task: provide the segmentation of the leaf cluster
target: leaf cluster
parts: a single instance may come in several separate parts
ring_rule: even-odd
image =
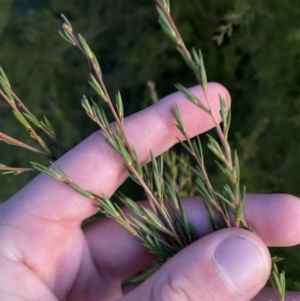
[[[38,129],[48,136],[61,150],[63,152],[65,152],[65,148],[58,140],[56,134],[52,125],[46,116],[41,119],[36,118],[28,109],[12,89],[9,81],[1,66],[0,68],[0,95],[12,109],[12,112],[17,121],[22,125],[29,134],[29,135],[35,142],[38,146],[33,146],[20,141],[4,133],[0,132],[0,141],[17,147],[26,149],[34,153],[42,155],[51,160],[55,160],[56,157],[44,140],[41,135],[38,134],[36,129]],[[13,174],[17,175],[25,171],[32,171],[33,169],[29,167],[9,167],[3,164],[1,164],[0,170],[5,174],[13,173]]]
[[[64,22],[62,36],[71,44],[79,49],[86,57],[92,69],[90,76],[89,84],[104,103],[108,106],[115,120],[114,124],[110,124],[104,110],[92,100],[84,96],[82,100],[82,105],[89,117],[100,127],[107,142],[124,160],[124,164],[131,178],[142,187],[149,202],[149,207],[135,202],[128,197],[120,194],[120,200],[129,211],[124,210],[110,200],[105,195],[99,196],[95,195],[79,187],[58,167],[54,164],[49,168],[37,163],[31,163],[34,168],[65,183],[84,196],[99,201],[100,210],[107,216],[113,219],[128,231],[139,238],[142,242],[152,253],[159,255],[162,263],[194,241],[192,232],[178,194],[178,189],[171,179],[165,179],[163,171],[163,158],[157,158],[151,153],[151,165],[144,165],[140,162],[136,151],[130,144],[126,136],[123,125],[124,117],[124,107],[120,91],[116,95],[115,102],[112,101],[102,78],[102,73],[98,60],[85,39],[79,34],[74,33],[71,24],[66,17],[62,15]],[[172,18],[170,11],[170,4],[168,0],[155,0],[156,6],[159,16],[159,23],[164,31],[175,45],[177,50],[194,74],[198,83],[202,86],[206,100],[200,100],[181,84],[177,84],[176,88],[200,109],[206,112],[214,120],[219,141],[209,135],[208,147],[216,159],[217,166],[227,179],[228,183],[223,186],[221,190],[215,188],[211,183],[204,161],[202,146],[199,138],[192,142],[188,136],[178,108],[174,105],[172,112],[179,130],[187,142],[183,146],[196,162],[196,167],[191,168],[192,174],[196,179],[196,188],[202,197],[215,229],[221,227],[216,214],[220,215],[225,226],[230,227],[242,227],[252,230],[243,215],[243,208],[246,189],[240,185],[240,165],[236,150],[232,152],[228,140],[228,136],[231,119],[231,112],[226,99],[220,98],[220,112],[223,120],[222,127],[218,122],[207,92],[207,78],[201,50],[188,50]],[[0,94],[12,108],[16,119],[23,125],[30,135],[40,146],[42,150],[32,147],[4,134],[0,137],[2,141],[40,153],[53,160],[55,159],[44,141],[36,132],[33,126],[40,129],[60,146],[52,126],[46,117],[42,120],[37,119],[24,105],[12,90],[5,74],[1,68],[1,76],[0,81],[2,88]],[[274,264],[272,278],[281,299],[284,298],[284,274],[279,274]],[[7,168],[5,172],[12,172],[21,173],[22,169],[9,168],[2,164],[1,168]]]

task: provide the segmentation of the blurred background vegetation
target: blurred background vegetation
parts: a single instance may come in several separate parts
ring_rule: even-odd
[[[98,128],[86,116],[80,104],[82,94],[94,95],[87,82],[89,71],[85,58],[76,50],[62,40],[57,31],[61,26],[60,14],[64,13],[72,23],[74,28],[85,36],[99,59],[107,86],[112,95],[120,88],[122,92],[126,116],[152,104],[146,81],[154,81],[159,97],[175,91],[174,84],[179,82],[186,86],[194,86],[195,80],[157,24],[157,15],[151,0],[87,0],[83,1],[35,0],[0,0],[0,62],[16,92],[36,116],[45,115],[53,124],[60,139],[69,149]],[[232,95],[232,109],[233,117],[230,140],[239,153],[243,180],[249,192],[271,193],[287,193],[300,196],[299,174],[300,167],[300,11],[299,0],[276,1],[272,0],[234,0],[191,0],[187,1],[171,1],[173,15],[188,47],[201,47],[203,53],[209,80],[219,82],[226,86]],[[0,99],[0,131],[28,143],[32,143],[28,135],[12,116],[11,109]],[[276,254],[285,256],[287,260],[281,265],[287,272],[289,288],[300,289],[299,275],[300,249],[295,247],[282,251],[276,249]],[[28,160],[41,161],[35,155],[12,146],[0,144],[0,162],[10,166],[28,166]],[[4,201],[27,182],[34,174],[26,174],[1,176],[0,201]],[[214,162],[208,163],[210,170],[216,181]],[[130,183],[122,188],[131,194]]]

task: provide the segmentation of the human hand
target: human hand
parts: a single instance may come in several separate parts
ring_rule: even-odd
[[[141,285],[123,297],[121,285],[122,280],[147,267],[155,258],[141,245],[139,241],[117,225],[113,220],[103,218],[81,228],[82,221],[98,211],[92,203],[63,184],[45,175],[39,175],[9,200],[0,206],[0,300],[15,301],[23,300],[44,301],[70,300],[74,301],[147,300],[220,300],[224,301],[249,300],[259,292],[266,282],[270,272],[270,258],[266,245],[287,246],[299,243],[300,238],[300,206],[297,198],[287,195],[248,195],[245,204],[245,216],[257,232],[258,236],[241,229],[226,229],[213,233],[204,206],[198,198],[190,198],[183,201],[191,224],[199,240],[178,254]],[[197,109],[179,93],[175,93],[151,107],[129,117],[125,120],[125,129],[129,140],[134,146],[142,162],[148,162],[150,149],[157,156],[177,142],[176,137],[181,135],[176,128],[170,109],[172,104],[177,103],[190,136],[194,136],[213,127],[214,123],[208,115]],[[100,195],[111,196],[127,176],[120,157],[106,144],[100,132],[96,132],[56,162],[79,186]],[[219,103],[219,95],[229,93],[219,84],[210,84],[209,89],[210,98],[217,110]],[[264,290],[254,301],[268,300],[272,293]],[[202,99],[202,92],[198,86],[192,89]],[[300,300],[299,295],[294,295],[295,300]]]

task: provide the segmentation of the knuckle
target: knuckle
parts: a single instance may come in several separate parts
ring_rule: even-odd
[[[181,276],[176,275],[176,276],[169,273],[165,273],[163,279],[160,278],[155,281],[152,287],[150,300],[157,301],[196,301],[191,295],[189,291],[191,287],[190,280],[187,286],[187,279]]]

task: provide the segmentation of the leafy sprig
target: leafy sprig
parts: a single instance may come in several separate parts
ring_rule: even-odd
[[[19,167],[10,167],[3,164],[0,164],[0,170],[2,174],[11,174],[18,175],[24,172],[33,171],[36,169],[29,167],[25,168]]]
[[[284,301],[285,299],[286,282],[285,279],[285,272],[279,272],[278,268],[276,264],[277,260],[275,260],[275,262],[273,260],[272,270],[270,278],[270,281],[272,286],[275,290],[277,292],[277,296],[279,301]]]
[[[34,127],[39,128],[59,146],[64,149],[57,139],[54,129],[46,117],[40,120],[33,115],[13,91],[4,72],[0,67],[0,94],[11,107],[16,118],[25,128],[33,139],[39,144],[39,148],[28,145],[0,132],[0,140],[5,142],[40,154],[50,159],[50,167],[35,162],[31,162],[33,168],[66,184],[82,195],[98,203],[101,212],[115,221],[133,235],[139,238],[150,251],[158,256],[159,265],[194,241],[193,232],[188,221],[179,196],[180,188],[176,183],[178,172],[165,178],[163,157],[155,158],[154,153],[150,153],[151,163],[147,165],[140,162],[136,151],[127,138],[123,123],[124,119],[123,101],[120,92],[116,93],[115,101],[112,101],[104,82],[99,62],[87,42],[80,34],[76,34],[67,18],[62,14],[64,22],[61,34],[66,41],[79,49],[87,58],[92,70],[89,80],[91,86],[99,97],[109,108],[114,118],[114,123],[110,124],[104,110],[96,104],[95,100],[83,96],[82,105],[87,114],[94,122],[98,124],[107,142],[122,158],[129,175],[135,182],[143,188],[149,204],[143,203],[137,203],[125,195],[120,195],[119,200],[127,209],[121,208],[104,195],[99,196],[80,187],[62,170],[52,162],[56,159],[44,141],[37,133]],[[244,218],[243,212],[246,190],[240,183],[240,170],[238,156],[236,151],[232,151],[228,139],[231,117],[231,113],[228,100],[220,97],[220,114],[222,118],[222,125],[219,124],[217,117],[219,113],[214,111],[212,103],[209,97],[207,79],[202,52],[193,48],[189,52],[171,16],[169,0],[155,0],[159,18],[159,22],[163,30],[174,43],[175,47],[194,74],[198,83],[202,86],[205,98],[201,100],[180,83],[176,85],[177,90],[183,93],[185,97],[201,110],[210,115],[214,122],[219,141],[208,135],[208,147],[215,157],[217,165],[228,181],[221,189],[216,189],[212,184],[205,166],[201,142],[199,137],[193,141],[189,138],[179,110],[176,104],[171,110],[177,123],[177,127],[187,142],[179,141],[195,161],[197,166],[190,168],[191,176],[196,179],[196,189],[200,194],[210,216],[213,227],[217,229],[221,227],[216,215],[220,215],[226,227],[243,227],[249,230],[254,231]],[[279,273],[274,260],[271,282],[278,293],[278,297],[280,301],[284,300],[285,288],[284,273]],[[32,170],[32,168],[25,168],[9,167],[0,163],[0,170],[6,173],[18,174],[22,172]],[[151,97],[156,100],[157,96],[154,92],[154,86],[150,84]],[[171,163],[173,158],[166,158]]]
[[[238,156],[236,151],[232,152],[228,139],[228,135],[231,119],[231,113],[228,102],[220,96],[220,112],[222,119],[222,126],[217,122],[216,113],[213,108],[208,92],[207,78],[201,50],[196,51],[194,48],[190,52],[187,48],[172,18],[170,11],[170,4],[169,0],[154,0],[159,16],[159,22],[163,30],[166,34],[175,44],[176,48],[194,74],[198,82],[202,86],[204,93],[207,107],[194,95],[186,88],[180,84],[176,84],[176,88],[184,94],[187,99],[212,117],[220,143],[211,136],[208,136],[209,140],[208,147],[216,158],[216,162],[222,173],[226,176],[228,183],[224,185],[222,190],[219,191],[213,187],[210,181],[205,167],[200,139],[198,138],[192,143],[188,136],[177,106],[173,107],[172,112],[177,122],[177,126],[187,142],[188,145],[182,144],[195,160],[197,164],[197,168],[192,168],[197,179],[198,190],[208,211],[213,226],[216,230],[218,226],[215,215],[215,210],[221,215],[226,227],[238,227],[242,226],[248,230],[253,231],[252,226],[244,219],[243,210],[246,192],[246,186],[241,188],[240,181],[240,170]],[[276,265],[274,262],[270,280],[274,288],[278,293],[280,301],[284,300],[285,290],[285,277],[284,273],[279,273]],[[230,215],[232,212],[234,216],[233,224]]]
[[[125,216],[120,208],[105,196],[100,196],[100,210],[109,217],[113,218],[122,226],[133,234],[139,237],[143,244],[147,246],[151,252],[158,255],[165,260],[176,253],[188,244],[192,242],[192,233],[178,195],[175,190],[172,183],[166,182],[163,177],[163,161],[162,157],[156,159],[152,152],[150,155],[152,163],[148,166],[141,163],[134,148],[127,139],[123,124],[124,116],[122,97],[120,92],[117,93],[114,104],[113,103],[103,80],[100,66],[93,52],[86,41],[80,34],[76,35],[69,21],[63,16],[64,21],[62,34],[68,42],[77,47],[80,51],[84,53],[93,69],[89,82],[91,86],[96,92],[102,101],[107,104],[115,120],[114,124],[110,125],[107,117],[103,109],[98,106],[93,100],[88,100],[85,95],[82,100],[82,105],[89,117],[100,126],[107,143],[123,158],[125,168],[132,179],[144,189],[150,208],[147,208],[140,204],[136,204],[129,198],[124,196],[120,197],[121,202],[138,217],[131,215]],[[167,198],[171,201],[165,204]]]
[[[197,177],[198,189],[206,204],[207,208],[213,207],[220,214],[227,227],[235,226],[239,227],[240,223],[246,228],[251,229],[250,225],[245,221],[243,214],[243,207],[245,195],[246,187],[240,188],[240,174],[238,158],[236,152],[232,153],[228,139],[228,135],[231,117],[228,101],[220,97],[221,116],[223,121],[222,128],[217,120],[217,112],[214,111],[213,106],[208,93],[207,77],[204,65],[202,53],[200,49],[197,51],[193,48],[189,52],[172,18],[170,11],[170,4],[168,0],[155,0],[159,14],[159,21],[163,30],[172,41],[173,39],[176,48],[192,71],[204,91],[206,106],[197,97],[181,84],[177,84],[176,88],[185,95],[187,99],[212,117],[220,142],[220,144],[210,135],[208,147],[216,157],[218,166],[228,179],[230,183],[224,187],[222,191],[217,192],[211,184],[205,166],[201,144],[198,138],[196,142],[192,143],[186,132],[180,113],[177,107],[173,107],[172,112],[177,122],[177,126],[187,142],[187,147],[185,147],[194,158],[197,163],[197,167],[194,170]],[[234,212],[235,220],[233,225],[230,216],[230,212]],[[209,210],[214,226],[216,225],[212,210]]]
[[[39,129],[45,133],[62,151],[62,152],[66,152],[66,148],[62,144],[57,138],[56,134],[52,125],[45,115],[40,120],[34,116],[11,88],[11,85],[3,69],[0,66],[0,95],[6,102],[11,108],[14,116],[17,120],[26,130],[29,134],[37,143],[39,147],[32,146],[18,140],[5,134],[0,132],[0,140],[8,144],[27,149],[33,152],[41,155],[53,161],[57,159],[55,155],[51,151],[44,139],[37,133],[35,127]],[[2,164],[0,169],[9,173],[19,174],[25,171],[31,171],[34,169],[30,168],[8,167]]]

